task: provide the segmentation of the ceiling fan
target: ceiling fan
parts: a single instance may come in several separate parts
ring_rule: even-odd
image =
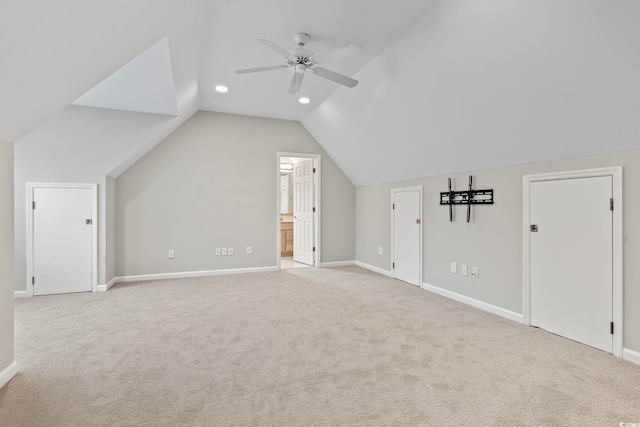
[[[293,38],[297,47],[293,50],[289,51],[272,41],[268,40],[259,39],[260,42],[277,53],[286,58],[286,65],[280,65],[256,68],[237,70],[236,73],[242,74],[249,73],[276,70],[287,68],[293,68],[294,72],[289,89],[289,93],[297,93],[300,91],[305,72],[307,70],[311,70],[314,74],[350,88],[357,85],[358,81],[344,75],[316,66],[323,63],[351,57],[357,53],[357,48],[351,45],[348,45],[323,54],[317,54],[304,48],[307,43],[310,39],[309,35],[305,33],[296,33]]]

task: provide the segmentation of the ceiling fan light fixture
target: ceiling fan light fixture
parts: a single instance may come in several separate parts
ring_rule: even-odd
[[[299,103],[304,104],[308,104],[310,103],[310,99],[307,97],[302,97],[298,99]]]
[[[223,85],[216,85],[215,88],[216,92],[221,93],[227,93],[228,91],[228,87]]]

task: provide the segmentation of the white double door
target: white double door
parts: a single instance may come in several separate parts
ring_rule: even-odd
[[[600,176],[585,178],[532,182],[530,186],[529,204],[530,208],[530,291],[531,325],[611,353],[613,342],[611,333],[613,280],[612,235],[612,213],[610,202],[612,195],[612,176]]]
[[[42,295],[92,291],[93,273],[92,259],[93,255],[94,222],[93,213],[94,197],[92,188],[36,187],[32,188],[32,275],[31,279],[34,295]]]

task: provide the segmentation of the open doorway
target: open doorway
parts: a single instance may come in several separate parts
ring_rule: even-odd
[[[319,255],[320,251],[319,228],[320,204],[319,191],[320,175],[320,156],[316,155],[293,153],[278,153],[277,174],[278,178],[277,205],[278,209],[277,218],[277,255],[279,269],[300,268],[311,267],[320,265]]]

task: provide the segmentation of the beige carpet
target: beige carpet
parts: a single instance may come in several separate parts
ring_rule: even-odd
[[[22,371],[0,392],[0,426],[191,426],[259,425],[280,426],[334,425],[511,426],[619,426],[621,422],[640,422],[640,367],[571,341],[494,316],[419,289],[355,267],[335,269],[304,269],[265,273],[116,285],[107,293],[42,297],[16,300],[16,358]]]

